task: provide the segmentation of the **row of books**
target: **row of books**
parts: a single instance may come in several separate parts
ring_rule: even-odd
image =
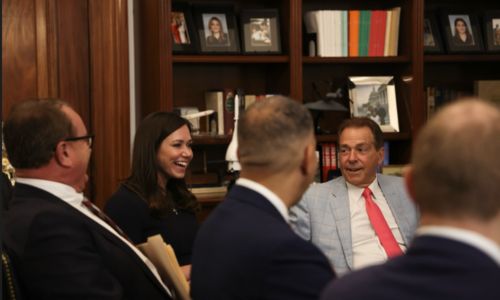
[[[335,143],[323,143],[318,146],[318,150],[321,158],[320,163],[320,174],[321,182],[327,181],[331,179],[335,176],[335,172],[338,168],[337,167],[337,154],[336,147]]]
[[[259,101],[271,95],[258,95],[250,94],[244,95],[239,89],[235,89],[225,88],[227,89],[209,91],[205,92],[205,101],[206,109],[214,110],[214,115],[207,119],[206,127],[208,132],[214,135],[228,135],[232,134],[234,128],[235,96],[238,93],[240,101],[239,109],[242,111],[255,102]]]
[[[427,86],[426,89],[427,114],[428,119],[441,107],[447,103],[460,97],[469,96],[472,92],[461,89],[458,89],[453,87],[435,86]]]
[[[310,11],[303,15],[307,33],[312,34],[316,33],[317,55],[323,57],[336,57],[381,56],[396,56],[398,47],[399,27],[401,8],[397,7],[387,10],[322,10]]]
[[[430,118],[439,108],[447,103],[460,98],[474,95],[485,100],[493,102],[500,105],[500,80],[478,80],[473,82],[473,90],[468,90],[463,87],[458,88],[446,86],[427,86],[426,89],[427,113],[427,117]]]

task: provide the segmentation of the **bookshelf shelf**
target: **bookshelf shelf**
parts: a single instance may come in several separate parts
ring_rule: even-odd
[[[304,57],[302,61],[306,64],[321,64],[325,63],[340,64],[401,64],[411,62],[410,57],[406,56],[396,56],[394,57]]]
[[[486,62],[500,62],[500,54],[488,54],[483,53],[477,54],[472,55],[468,54],[456,55],[449,54],[443,55],[425,55],[423,60],[427,63],[448,63],[446,62],[453,63],[457,63],[455,62],[463,63]]]
[[[199,63],[231,63],[242,64],[265,63],[285,63],[289,62],[289,57],[285,55],[278,55],[274,56],[268,55],[174,55],[172,59],[174,63],[201,64]]]

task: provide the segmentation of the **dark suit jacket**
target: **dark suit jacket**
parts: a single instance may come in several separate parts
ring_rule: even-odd
[[[4,241],[10,252],[24,295],[29,299],[170,299],[167,294],[141,259],[125,244],[121,240],[86,216],[60,199],[40,189],[18,183],[15,187],[10,208],[4,222],[5,229]]]
[[[191,291],[194,300],[207,299],[313,299],[317,299],[321,290],[334,274],[326,258],[315,246],[296,235],[271,203],[258,193],[244,187],[236,185],[231,190],[227,197],[201,226],[194,244],[191,284]]]
[[[449,239],[427,235],[423,235],[415,239],[405,255],[391,260],[385,264],[356,271],[328,285],[323,294],[321,299],[350,300],[358,299],[383,300],[403,299],[408,300],[418,299],[435,300],[449,299],[458,300],[467,299],[496,300],[500,298],[500,268],[498,264],[481,251],[469,245]]]

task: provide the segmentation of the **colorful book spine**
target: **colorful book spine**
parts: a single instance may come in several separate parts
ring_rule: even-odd
[[[360,11],[358,10],[351,10],[350,9],[348,19],[349,17],[349,27],[348,25],[349,37],[348,41],[349,47],[349,56],[352,57],[358,57],[359,55],[359,45],[360,15]]]
[[[370,25],[371,11],[367,10],[362,10],[361,9],[360,14],[359,47],[359,56],[368,56],[369,35],[370,29]]]

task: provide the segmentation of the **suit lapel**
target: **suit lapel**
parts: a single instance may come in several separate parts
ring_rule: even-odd
[[[349,201],[346,184],[344,178],[340,176],[337,180],[333,181],[331,186],[330,201],[328,201],[330,209],[335,221],[337,230],[342,247],[345,259],[350,269],[354,268],[353,267],[352,240],[351,225]]]
[[[118,237],[102,226],[86,216],[79,212],[78,212],[85,220],[91,227],[95,228],[95,231],[101,234],[111,243],[115,245],[120,248],[130,256],[130,258],[140,265],[141,268],[148,278],[153,281],[155,285],[163,291],[165,290],[158,281],[156,277],[142,259],[131,249],[129,245],[128,245]]]
[[[392,182],[383,176],[377,175],[378,182],[383,194],[394,217],[404,241],[407,246],[409,244],[408,235],[411,229],[408,221],[405,217],[409,214],[402,204],[401,199],[406,199],[405,195],[401,195],[400,192],[401,190],[394,185],[394,182]]]

